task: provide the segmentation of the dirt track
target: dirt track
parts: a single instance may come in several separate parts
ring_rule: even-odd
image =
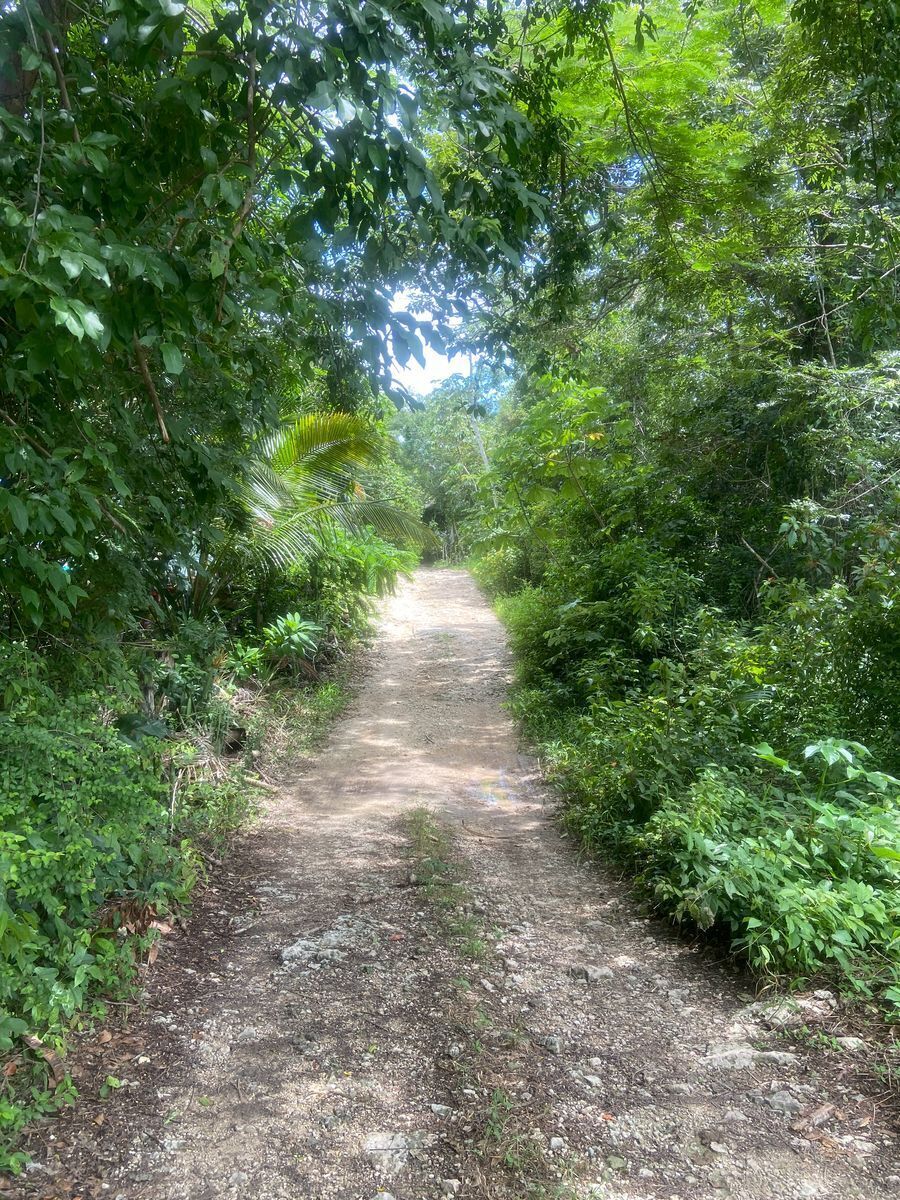
[[[641,916],[623,886],[597,866],[581,863],[547,817],[546,796],[502,706],[509,666],[501,628],[468,576],[462,571],[424,570],[387,605],[373,662],[350,712],[305,777],[281,794],[238,852],[235,871],[255,884],[253,904],[241,887],[207,901],[186,933],[167,938],[147,988],[151,1008],[130,1023],[116,1095],[45,1135],[36,1166],[19,1186],[21,1195],[98,1195],[133,1200],[366,1200],[387,1192],[398,1200],[543,1195],[608,1198],[883,1199],[900,1194],[897,1147],[876,1106],[853,1087],[853,1056],[820,1053],[766,1031],[740,980]],[[424,805],[447,825],[469,882],[471,915],[497,944],[494,955],[467,958],[446,936],[410,870],[403,814]],[[824,998],[817,1005],[827,1026],[834,1021]]]

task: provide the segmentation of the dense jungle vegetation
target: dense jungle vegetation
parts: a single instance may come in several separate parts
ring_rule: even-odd
[[[491,296],[465,330],[483,354],[472,380],[452,379],[431,396],[426,412],[399,418],[404,460],[424,489],[447,546],[472,557],[476,574],[508,625],[519,672],[514,707],[565,791],[569,825],[588,846],[627,864],[657,907],[688,927],[723,937],[761,972],[795,983],[826,976],[848,990],[900,1009],[900,695],[898,236],[900,117],[900,5],[847,2],[610,5],[606,23],[555,64],[554,112],[564,145],[554,162],[557,223],[530,254],[525,270]],[[560,43],[550,20],[534,36],[549,57]]]
[[[900,5],[890,0],[227,0],[8,0],[0,4],[0,813],[0,1129],[6,1135],[70,1095],[53,1059],[70,1028],[125,991],[168,915],[187,900],[208,854],[252,809],[259,757],[273,726],[316,727],[341,700],[333,666],[365,630],[370,603],[426,552],[469,557],[508,624],[520,672],[514,705],[565,788],[570,824],[586,842],[630,864],[662,911],[726,938],[759,969],[794,981],[825,974],[889,1007],[900,1005],[900,615],[898,579],[898,166],[900,162]],[[416,406],[391,374],[426,348],[468,350],[476,368]]]

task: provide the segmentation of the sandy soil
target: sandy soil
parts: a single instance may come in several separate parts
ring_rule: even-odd
[[[510,668],[502,630],[466,572],[424,569],[386,605],[376,650],[355,702],[312,768],[275,799],[183,932],[167,938],[148,981],[145,1009],[81,1052],[84,1101],[76,1114],[41,1129],[33,1168],[3,1195],[108,1197],[124,1200],[352,1200],[559,1195],[623,1200],[691,1198],[882,1200],[900,1194],[897,1143],[878,1104],[857,1089],[853,1054],[825,1054],[807,1041],[787,1041],[746,993],[746,981],[646,918],[614,875],[579,859],[549,818],[549,799],[502,706]],[[458,868],[468,876],[469,909],[496,944],[493,954],[474,960],[450,941],[410,869],[404,813],[425,805],[451,831]],[[810,998],[803,1021],[832,1030],[837,1019],[829,997]],[[124,1083],[105,1099],[90,1093],[100,1072]]]

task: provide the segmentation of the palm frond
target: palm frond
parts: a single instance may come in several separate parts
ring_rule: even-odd
[[[341,413],[310,413],[292,419],[260,440],[244,479],[239,499],[247,519],[242,528],[235,531],[230,546],[222,556],[222,565],[235,554],[242,555],[259,564],[282,570],[298,560],[311,557],[327,544],[329,532],[339,527],[352,532],[369,528],[388,541],[424,547],[436,544],[434,533],[408,513],[384,501],[369,499],[354,477],[359,468],[374,465],[382,455],[383,441],[378,429],[357,415]]]
[[[365,419],[353,414],[341,413],[308,413],[287,422],[262,441],[262,454],[278,473],[296,477],[308,472],[349,473],[351,469],[374,464],[381,455],[383,443],[379,432]]]
[[[318,512],[352,532],[368,527],[386,540],[401,543],[408,542],[420,548],[436,548],[440,543],[434,531],[410,514],[384,501],[351,499],[346,501],[320,505]]]

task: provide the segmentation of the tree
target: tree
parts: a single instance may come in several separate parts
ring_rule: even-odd
[[[420,352],[431,326],[391,309],[390,298],[412,275],[430,280],[445,312],[476,277],[505,272],[546,209],[516,168],[535,135],[514,99],[515,83],[496,61],[506,22],[492,5],[312,0],[305,4],[236,2],[201,11],[167,0],[80,6],[23,0],[1,11],[5,196],[0,211],[0,346],[3,350],[0,543],[8,619],[38,626],[78,620],[83,628],[113,629],[148,589],[145,567],[188,548],[235,491],[256,438],[278,421],[285,375],[350,364],[389,386],[388,363]],[[430,124],[440,114],[445,142],[458,145],[457,160],[443,165],[427,154]]]

